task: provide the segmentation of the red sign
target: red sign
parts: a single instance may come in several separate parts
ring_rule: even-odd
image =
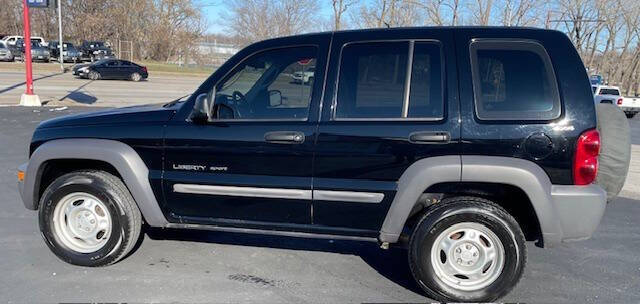
[[[302,59],[297,62],[301,65],[306,65],[310,63],[312,59],[313,58],[309,58],[307,59]]]

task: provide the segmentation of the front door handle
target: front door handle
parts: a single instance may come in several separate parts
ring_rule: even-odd
[[[426,131],[422,132],[414,132],[409,135],[409,141],[413,143],[422,144],[439,144],[451,142],[450,141],[451,138],[449,132],[443,131]]]
[[[289,144],[300,144],[304,142],[305,138],[304,133],[295,131],[276,131],[274,132],[269,132],[264,135],[265,141],[272,143]]]

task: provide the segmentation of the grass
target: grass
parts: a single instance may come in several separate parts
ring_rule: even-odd
[[[201,76],[206,76],[212,74],[215,69],[210,67],[192,66],[185,66],[181,67],[177,65],[154,61],[135,61],[136,63],[147,67],[150,74],[160,73],[161,74],[173,74]],[[37,73],[60,72],[60,66],[58,62],[45,63],[33,62],[33,72]],[[24,63],[20,62],[0,62],[0,71],[24,71],[25,67]],[[65,68],[69,69],[75,64],[71,63],[64,63]]]

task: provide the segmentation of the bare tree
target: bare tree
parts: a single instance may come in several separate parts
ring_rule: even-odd
[[[431,24],[439,26],[449,25],[453,26],[459,24],[460,18],[461,9],[460,0],[425,0],[422,5],[426,12],[428,20]]]
[[[320,6],[316,0],[238,0],[228,2],[228,6],[230,13],[222,16],[231,21],[228,27],[245,41],[242,42],[246,43],[274,37],[291,35],[313,30],[319,21],[317,17],[317,12]]]
[[[353,22],[362,28],[375,28],[392,27],[420,25],[422,17],[420,13],[420,4],[414,1],[400,0],[377,0],[369,4],[365,3],[361,3],[358,13],[352,14]]]
[[[479,25],[486,26],[490,24],[491,17],[493,6],[493,0],[476,0],[475,5],[472,10],[473,11],[474,23],[475,25]]]
[[[505,26],[531,26],[539,23],[541,18],[539,18],[541,10],[539,9],[542,2],[541,0],[504,0],[500,2],[501,10],[501,24]]]
[[[343,15],[348,9],[350,7],[358,2],[357,0],[332,0],[333,15],[334,19],[334,24],[333,28],[334,30],[338,30],[342,29],[342,17]]]

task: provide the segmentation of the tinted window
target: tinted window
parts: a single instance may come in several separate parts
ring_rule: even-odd
[[[620,95],[620,94],[619,90],[615,89],[604,89],[604,88],[600,90],[599,95]]]
[[[560,113],[560,100],[555,78],[549,58],[542,46],[533,42],[481,41],[471,43],[472,66],[476,112],[480,119],[513,120],[547,120],[559,117]]]
[[[109,61],[104,64],[104,66],[109,67],[113,67],[118,66],[118,61],[114,61],[116,60],[112,61]]]
[[[315,76],[314,68],[316,63],[317,49],[313,47],[294,47],[263,52],[248,58],[217,87],[215,102],[218,118],[225,119],[306,119],[308,115]]]
[[[397,118],[402,117],[402,109],[406,76],[408,52],[408,42],[386,42],[382,43],[362,43],[346,45],[342,51],[335,118]]]
[[[127,61],[120,61],[120,65],[123,66],[132,66],[133,64],[131,62]]]
[[[411,76],[411,81],[408,111],[408,118],[443,118],[443,110],[442,74],[440,47],[437,43],[415,42]]]
[[[394,42],[358,43],[345,46],[342,53],[335,118],[393,119],[402,118],[443,118],[442,73],[440,48],[437,43],[427,42],[418,42],[414,43],[408,102],[406,116],[403,110],[407,80],[408,56],[410,43],[406,41]]]

